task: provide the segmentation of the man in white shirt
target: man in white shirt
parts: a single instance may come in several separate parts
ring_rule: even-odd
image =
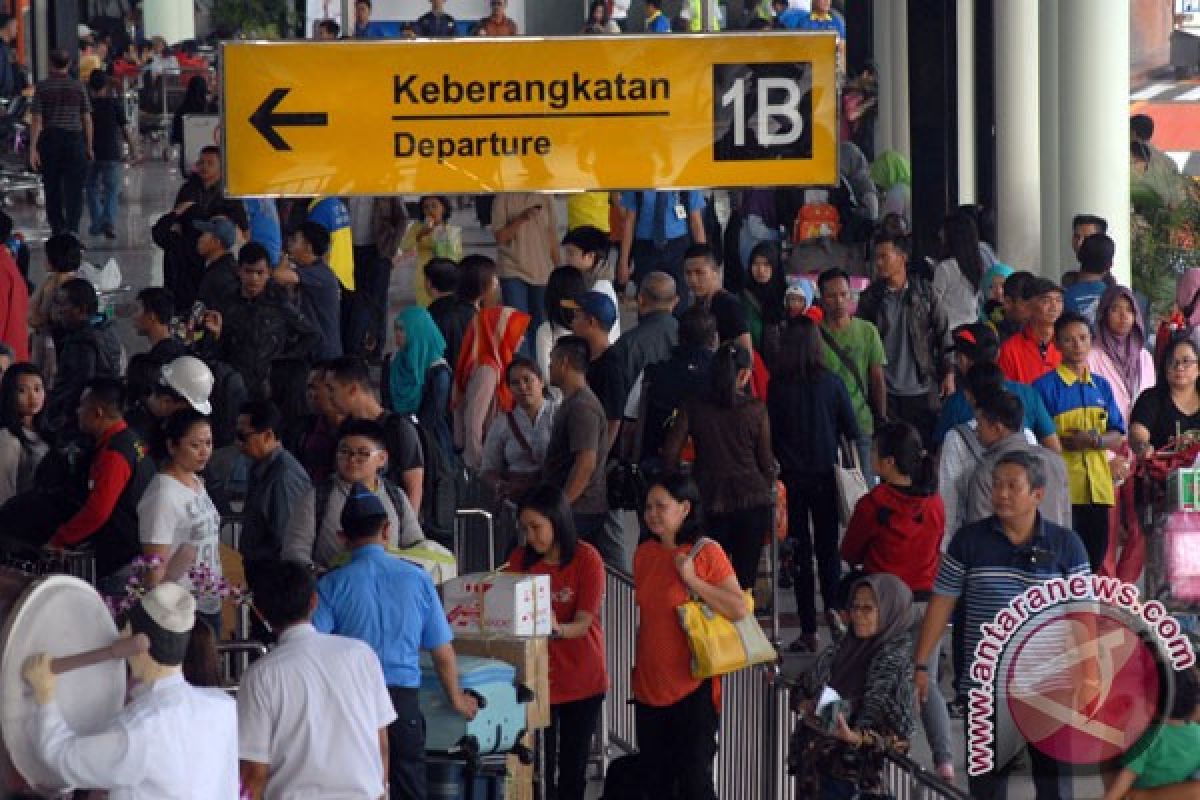
[[[26,662],[23,675],[32,688],[39,709],[32,722],[32,735],[38,756],[72,788],[108,790],[110,800],[212,800],[238,797],[236,708],[233,700],[221,690],[188,686],[181,669],[195,618],[195,602],[189,591],[171,581],[152,588],[130,612],[124,636],[147,635],[150,649],[127,658],[133,683],[130,702],[104,730],[83,737],[70,729],[55,698],[55,681],[49,654],[34,655]]]
[[[238,745],[243,785],[257,798],[268,800],[308,797],[330,800],[380,798],[386,794],[385,761],[388,750],[387,727],[396,717],[379,660],[369,646],[355,639],[319,633],[310,621],[317,604],[314,579],[307,567],[295,562],[281,561],[263,565],[252,586],[256,606],[279,637],[277,648],[248,668],[238,693]]]

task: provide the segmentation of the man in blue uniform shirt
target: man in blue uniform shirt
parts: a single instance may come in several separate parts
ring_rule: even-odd
[[[357,638],[369,644],[379,658],[397,716],[389,728],[389,779],[391,799],[425,800],[426,794],[424,753],[425,723],[419,708],[417,693],[422,679],[418,659],[420,650],[430,651],[438,677],[454,709],[470,720],[477,713],[476,699],[460,690],[451,630],[431,578],[422,568],[387,554],[385,548],[388,520],[380,498],[359,482],[352,485],[341,516],[342,531],[352,554],[349,564],[324,576],[317,584],[318,607],[312,623],[319,631]]]

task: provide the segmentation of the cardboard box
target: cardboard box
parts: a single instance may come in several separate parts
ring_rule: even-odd
[[[523,764],[518,756],[510,754],[506,758],[507,779],[505,796],[506,800],[535,800],[534,785],[534,778],[535,768],[534,764]],[[521,741],[526,747],[533,748],[533,736],[527,733]]]
[[[452,629],[457,633],[494,634],[512,636],[548,636],[552,629],[552,611],[550,593],[550,577],[546,575],[528,575],[509,573],[477,573],[457,577],[443,584],[444,607]]]
[[[528,730],[542,729],[550,724],[550,696],[548,674],[548,639],[541,637],[515,637],[493,636],[476,637],[460,635],[453,642],[454,649],[458,654],[498,659],[516,667],[516,680],[533,691],[534,699],[526,706]]]

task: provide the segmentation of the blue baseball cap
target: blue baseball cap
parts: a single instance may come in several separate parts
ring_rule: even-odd
[[[617,308],[611,297],[603,292],[592,290],[584,293],[575,299],[575,305],[577,309],[596,319],[605,330],[611,330],[616,322],[617,318]]]
[[[387,519],[386,511],[379,497],[362,483],[356,482],[350,487],[340,519],[343,530],[353,530],[370,520],[376,520]]]

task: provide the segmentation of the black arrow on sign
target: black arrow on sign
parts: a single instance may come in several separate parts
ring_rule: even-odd
[[[268,96],[249,119],[250,123],[276,151],[291,151],[291,147],[275,129],[279,127],[323,127],[328,125],[328,114],[321,112],[299,112],[275,113],[277,108],[291,90],[287,88],[275,88]]]

